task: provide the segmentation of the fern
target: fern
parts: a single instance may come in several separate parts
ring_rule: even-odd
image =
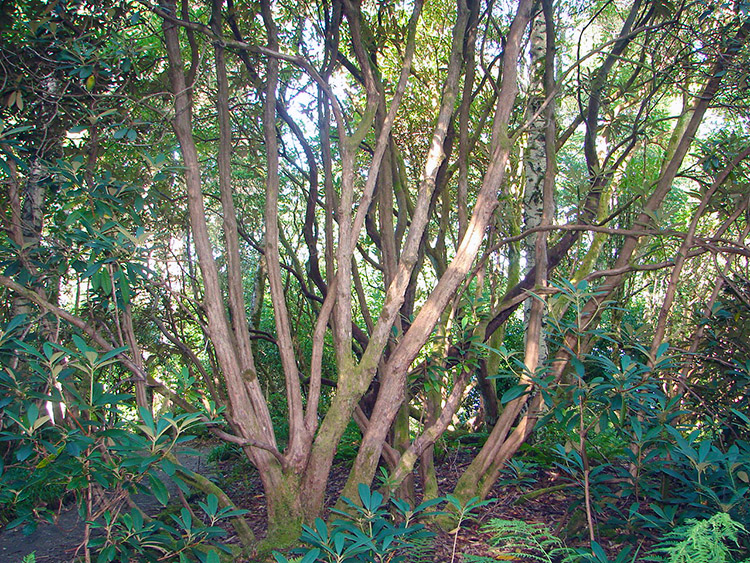
[[[406,549],[408,563],[435,563],[435,552],[434,537],[424,537],[415,539],[410,547]]]
[[[495,547],[493,557],[483,557],[464,554],[464,560],[468,563],[486,563],[507,560],[524,560],[545,563],[551,563],[560,558],[570,555],[572,551],[542,523],[529,523],[517,520],[492,519],[488,524],[482,528],[482,532],[494,534],[488,543]]]
[[[21,563],[36,563],[36,561],[35,552],[33,552],[29,554],[25,556],[24,556]]]
[[[663,561],[667,563],[730,563],[734,561],[731,550],[727,544],[732,543],[739,548],[739,536],[749,532],[743,525],[736,522],[726,513],[718,513],[707,520],[688,520],[687,524],[677,528],[665,536],[664,540],[658,544],[651,553],[651,561]]]

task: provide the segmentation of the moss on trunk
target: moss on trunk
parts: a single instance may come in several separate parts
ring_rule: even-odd
[[[298,477],[291,475],[286,475],[281,479],[276,479],[272,485],[265,485],[265,491],[267,506],[268,521],[266,538],[260,542],[258,549],[259,555],[265,555],[270,553],[272,549],[281,549],[295,545],[298,541],[301,532],[304,519],[301,499],[303,495]]]

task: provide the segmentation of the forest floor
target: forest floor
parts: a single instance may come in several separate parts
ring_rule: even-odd
[[[533,478],[529,478],[525,484],[509,484],[500,479],[489,496],[494,502],[477,510],[459,529],[455,563],[462,563],[464,554],[488,556],[498,560],[514,561],[492,551],[489,541],[493,535],[481,529],[492,519],[515,520],[543,524],[557,537],[569,537],[565,542],[568,547],[587,547],[587,533],[584,514],[580,508],[575,508],[581,496],[577,488],[568,486],[569,481],[563,479],[554,471],[540,470]],[[217,461],[223,480],[222,484],[238,506],[249,511],[253,518],[250,523],[257,538],[262,538],[266,528],[265,513],[265,498],[257,474],[237,466],[235,461]],[[476,454],[471,449],[463,448],[445,455],[436,465],[439,490],[441,495],[450,494],[459,478]],[[431,548],[431,554],[426,560],[432,563],[447,563],[451,561],[455,536],[430,525],[431,531],[435,533]],[[346,481],[350,467],[347,462],[338,462],[333,467],[327,489],[328,509],[335,502]],[[599,538],[599,543],[613,555],[619,553],[625,544],[633,542],[616,536]],[[405,563],[412,563],[407,556]],[[229,543],[237,540],[232,538]]]
[[[577,499],[577,491],[570,488],[549,492],[530,499],[521,498],[524,494],[565,484],[554,472],[541,471],[525,485],[497,483],[490,496],[494,502],[479,509],[474,518],[466,522],[458,533],[456,563],[463,561],[462,554],[491,555],[488,542],[491,536],[480,529],[491,519],[520,520],[531,523],[543,523],[557,536],[574,535],[583,536],[585,532],[580,512],[570,509]],[[30,536],[24,536],[20,529],[0,531],[0,560],[4,563],[20,563],[25,554],[36,553],[36,563],[68,563],[74,561],[83,539],[84,527],[75,506],[68,506],[60,510],[55,523],[42,523]],[[257,537],[262,539],[265,528],[265,499],[258,475],[243,461],[235,458],[209,463],[206,459],[214,444],[201,444],[194,447],[196,455],[181,455],[181,461],[189,468],[215,479],[239,508],[248,510],[247,518]],[[437,466],[440,494],[449,493],[460,475],[473,458],[470,450],[462,449],[445,455]],[[437,530],[428,560],[434,563],[450,562],[455,536]],[[335,501],[345,482],[349,468],[346,462],[338,462],[334,467],[329,481],[328,498]],[[148,513],[154,515],[162,509],[156,499],[140,494],[136,501]],[[619,552],[621,543],[616,537],[602,541],[614,553]],[[573,546],[582,545],[580,540],[571,539],[568,543]],[[237,538],[231,536],[231,527],[227,543],[237,543]]]

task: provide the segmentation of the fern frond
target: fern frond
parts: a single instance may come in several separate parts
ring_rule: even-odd
[[[483,532],[493,534],[489,544],[499,549],[494,550],[498,555],[493,558],[481,558],[465,555],[465,559],[474,563],[484,563],[488,561],[499,561],[504,557],[510,560],[522,560],[543,563],[553,563],[556,559],[569,553],[570,551],[559,538],[554,535],[543,523],[529,523],[518,520],[512,520],[492,519],[487,525],[482,528]]]
[[[731,550],[727,544],[732,543],[739,548],[740,534],[749,533],[745,527],[731,519],[727,513],[718,513],[707,520],[688,520],[687,524],[677,528],[665,536],[664,540],[655,546],[651,553],[665,557],[666,563],[729,563],[733,562]]]
[[[412,541],[412,545],[404,550],[408,555],[407,559],[408,563],[435,563],[435,554],[434,537],[424,537],[422,538],[418,538]]]

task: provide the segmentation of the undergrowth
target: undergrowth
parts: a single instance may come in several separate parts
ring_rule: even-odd
[[[739,557],[750,555],[742,542],[749,532],[743,525],[735,521],[726,513],[717,513],[708,519],[698,520],[693,519],[669,532],[643,559],[638,559],[638,550],[632,554],[632,546],[627,546],[611,560],[598,543],[593,542],[590,549],[570,549],[543,524],[494,519],[482,528],[483,532],[493,534],[489,542],[492,547],[490,556],[463,555],[465,563],[493,563],[499,560],[530,561],[541,563],[634,563],[638,561],[648,561],[654,563],[737,563]],[[740,563],[750,563],[750,559],[745,559]]]
[[[648,560],[669,563],[731,563],[735,561],[733,552],[737,552],[741,548],[740,540],[742,536],[748,534],[748,530],[725,513],[718,513],[706,520],[689,520],[686,525],[681,526],[666,535],[663,541],[656,545],[652,553],[652,557]],[[743,563],[750,563],[750,559],[745,559]]]
[[[562,540],[554,535],[543,523],[529,523],[517,520],[492,519],[487,525],[482,528],[483,532],[493,534],[489,542],[493,548],[491,557],[479,556],[464,554],[464,560],[468,563],[488,563],[495,562],[499,559],[506,560],[524,560],[545,563],[554,563],[571,555],[573,551],[565,546]]]

